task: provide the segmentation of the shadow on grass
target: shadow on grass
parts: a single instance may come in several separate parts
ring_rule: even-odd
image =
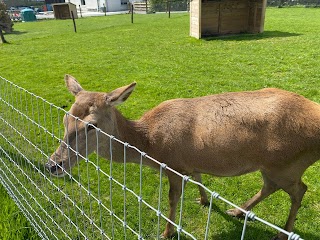
[[[229,239],[239,239],[242,233],[244,221],[244,219],[233,218],[220,209],[217,205],[213,205],[212,208],[213,211],[221,216],[228,222],[232,222],[235,226],[234,229],[231,229],[220,234],[217,234],[208,239],[222,240]],[[248,221],[247,225],[244,239],[251,239],[268,240],[275,236],[278,233],[277,230],[271,228],[271,227],[266,230],[262,223],[258,221]],[[301,238],[311,240],[316,240],[320,239],[320,234],[318,235],[311,234],[298,231],[296,228],[293,232],[301,236]]]
[[[276,31],[265,31],[265,32],[257,34],[240,34],[230,35],[216,36],[212,36],[203,38],[203,40],[208,41],[220,40],[229,41],[245,41],[256,40],[272,38],[278,38],[293,37],[302,35],[303,34],[286,32]]]
[[[212,212],[218,214],[224,218],[226,222],[231,222],[235,226],[231,229],[226,229],[222,232],[209,237],[208,239],[213,240],[223,240],[236,239],[240,239],[243,231],[244,219],[240,219],[232,217],[227,214],[214,204],[212,206]],[[258,221],[248,221],[247,224],[244,239],[250,239],[269,240],[273,238],[277,234],[278,234],[277,230],[271,228],[266,229],[262,223]],[[298,228],[293,231],[304,239],[312,240],[316,240],[320,239],[320,234],[318,235],[311,234],[298,231]],[[184,235],[179,237],[182,240],[186,240],[193,239]],[[178,239],[177,232],[169,239]]]
[[[4,35],[20,35],[28,33],[27,31],[18,31],[14,30],[10,33],[5,33],[4,31]]]

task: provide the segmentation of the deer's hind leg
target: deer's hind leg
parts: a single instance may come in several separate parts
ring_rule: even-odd
[[[284,228],[286,231],[291,232],[293,231],[294,222],[295,222],[298,211],[301,205],[302,200],[304,195],[307,190],[307,186],[300,180],[302,179],[296,179],[298,180],[292,182],[289,184],[282,186],[282,189],[289,194],[291,201],[291,206],[289,215],[286,224]],[[280,233],[274,237],[273,240],[285,240],[287,239],[287,235],[283,234],[284,233]]]
[[[251,209],[264,199],[276,191],[280,188],[268,175],[263,172],[262,173],[264,184],[261,190],[249,200],[241,206],[241,208],[247,211],[251,210]],[[236,208],[235,209],[231,209],[227,211],[227,214],[234,217],[242,217],[244,216],[243,212]]]
[[[297,214],[299,207],[300,209],[302,199],[308,187],[301,181],[301,174],[297,173],[294,175],[290,169],[286,169],[286,171],[274,171],[270,173],[262,173],[264,181],[263,188],[251,199],[241,206],[241,208],[248,211],[250,210],[261,201],[279,189],[283,189],[284,191],[288,193],[291,199],[291,207],[289,215],[284,229],[289,232],[292,232],[294,224]],[[236,209],[231,209],[227,213],[232,216],[239,217],[243,216],[243,214],[240,210]],[[288,236],[282,233],[280,233],[271,240],[287,240]]]
[[[198,186],[200,194],[200,198],[198,202],[202,205],[205,206],[209,206],[210,204],[210,203],[207,196],[206,192],[202,186]],[[202,180],[201,175],[200,173],[193,173],[192,175],[195,181],[196,181],[202,184]]]

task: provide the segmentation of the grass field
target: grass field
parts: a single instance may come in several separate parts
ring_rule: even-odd
[[[61,21],[53,20],[15,24],[15,34],[5,35],[10,44],[0,44],[0,75],[5,78],[61,107],[69,108],[74,100],[64,86],[63,77],[67,72],[76,77],[85,89],[97,91],[108,91],[137,80],[136,90],[129,100],[119,108],[127,118],[136,119],[149,109],[167,99],[182,97],[192,97],[231,91],[250,90],[268,87],[276,87],[296,92],[312,100],[320,103],[320,9],[304,8],[268,8],[266,13],[265,32],[257,35],[247,35],[218,37],[204,40],[197,40],[189,37],[189,17],[187,13],[172,14],[170,20],[166,14],[135,15],[135,24],[130,24],[130,15],[123,15],[77,19],[78,34],[73,32],[72,21],[65,20]],[[304,198],[296,223],[296,232],[306,239],[313,240],[320,239],[320,198],[319,162],[307,169],[303,179],[309,188]],[[258,191],[262,183],[259,172],[233,178],[216,178],[204,175],[204,184],[239,205]],[[6,193],[3,187],[0,188],[0,239],[38,239],[35,233]],[[254,211],[258,216],[282,227],[285,222],[290,205],[289,197],[280,190],[257,206]],[[227,217],[223,213],[228,207],[223,204],[217,204],[217,213],[216,230],[211,239],[234,239],[239,237],[242,226],[238,221]],[[275,233],[262,226],[250,225],[251,238],[270,239]],[[193,203],[191,207],[195,216],[188,223],[198,229],[196,219],[201,219],[201,214],[206,211]]]

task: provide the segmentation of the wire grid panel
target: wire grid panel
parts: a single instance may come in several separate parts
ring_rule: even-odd
[[[0,181],[42,239],[159,239],[167,221],[171,222],[177,230],[177,239],[214,239],[212,219],[214,218],[213,205],[216,201],[221,201],[242,211],[246,215],[238,238],[245,239],[248,219],[255,220],[287,235],[288,239],[295,240],[302,239],[296,234],[290,233],[258,217],[251,212],[243,210],[217,193],[207,188],[201,184],[159,162],[138,149],[95,128],[98,143],[101,136],[107,138],[111,157],[108,161],[99,157],[99,147],[94,154],[79,154],[78,147],[67,150],[75,152],[77,156],[76,166],[62,178],[53,177],[45,171],[44,165],[59,144],[69,145],[63,142],[64,131],[63,126],[63,116],[73,117],[63,109],[54,105],[5,79],[0,76],[0,107],[1,111],[0,120]],[[189,191],[184,188],[190,185],[203,187],[210,197],[210,208],[201,208],[203,221],[203,228],[194,229],[192,221],[194,210],[189,213],[190,209],[198,207],[193,202],[193,207],[188,207]],[[181,200],[177,210],[176,222],[170,221],[166,216],[169,204],[167,199],[168,187],[168,181],[164,175],[165,171],[170,171],[180,176],[183,183]],[[123,164],[114,164],[112,157],[112,149],[115,144],[122,145]],[[141,156],[140,165],[126,164],[126,154],[128,150],[135,151]],[[157,173],[143,164],[147,161],[152,161],[159,166]]]

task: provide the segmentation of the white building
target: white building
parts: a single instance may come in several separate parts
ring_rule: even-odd
[[[85,10],[104,11],[104,7],[106,7],[106,11],[109,12],[124,11],[128,10],[128,0],[69,0],[68,2],[75,4],[77,7],[78,9],[80,4],[81,9]]]

